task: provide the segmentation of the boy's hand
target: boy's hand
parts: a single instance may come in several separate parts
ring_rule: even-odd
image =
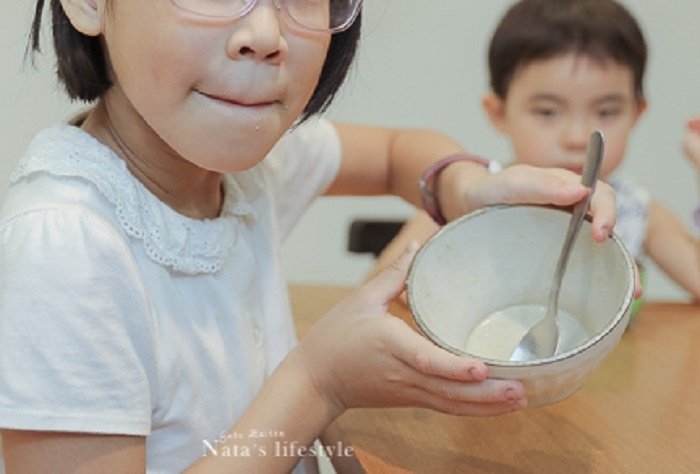
[[[388,305],[403,289],[408,268],[417,246],[413,245],[392,265],[334,308],[317,323],[295,349],[303,362],[316,389],[326,402],[330,412],[337,416],[345,409],[353,407],[389,407],[412,406],[425,407],[451,414],[485,416],[503,414],[526,407],[525,391],[519,382],[487,379],[487,367],[479,361],[455,355],[440,348],[411,329],[406,323],[387,313]]]
[[[700,172],[700,117],[696,118],[692,119],[688,122],[688,129],[683,144],[684,150],[686,155],[695,165]]]

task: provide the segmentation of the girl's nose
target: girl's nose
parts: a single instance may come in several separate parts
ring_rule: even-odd
[[[281,21],[281,12],[272,0],[264,0],[258,2],[248,14],[241,18],[233,25],[233,29],[226,46],[228,56],[232,59],[250,58],[254,60],[275,63],[281,62],[287,54],[287,43],[282,34]]]

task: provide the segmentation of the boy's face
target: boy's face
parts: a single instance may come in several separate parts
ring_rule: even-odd
[[[483,105],[493,125],[510,139],[516,162],[541,167],[558,167],[581,173],[590,133],[599,129],[605,137],[605,154],[601,172],[603,178],[609,176],[621,162],[624,156],[629,135],[646,106],[645,101],[636,99],[632,72],[630,68],[611,61],[601,62],[571,53],[530,63],[515,73],[504,100],[491,93],[484,98]]]

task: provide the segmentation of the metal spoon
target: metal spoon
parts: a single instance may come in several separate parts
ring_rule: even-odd
[[[560,287],[573,245],[580,230],[584,218],[588,210],[591,198],[600,173],[600,168],[604,152],[604,140],[600,131],[594,131],[590,138],[587,151],[586,160],[583,167],[581,183],[590,189],[589,194],[574,207],[567,232],[557,264],[548,300],[546,315],[526,333],[511,354],[510,360],[519,361],[549,357],[556,353],[560,342],[560,336],[556,317]]]

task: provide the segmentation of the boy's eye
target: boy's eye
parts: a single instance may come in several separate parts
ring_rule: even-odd
[[[535,114],[542,117],[547,117],[547,118],[556,116],[557,112],[556,109],[548,107],[538,107],[533,109],[534,114]]]
[[[598,111],[598,116],[603,119],[616,117],[620,115],[621,112],[620,109],[615,108],[612,108],[608,109],[602,109]]]

